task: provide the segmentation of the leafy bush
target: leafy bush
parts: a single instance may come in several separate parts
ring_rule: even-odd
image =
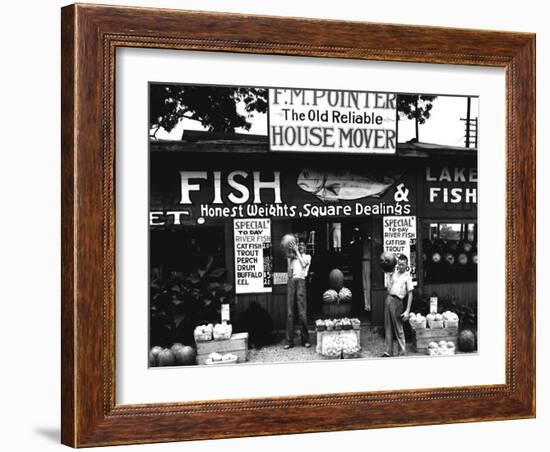
[[[176,342],[190,345],[194,344],[193,332],[196,326],[203,323],[219,323],[221,304],[233,302],[233,286],[225,281],[226,269],[222,268],[212,268],[214,258],[208,258],[204,268],[199,268],[186,274],[179,272],[169,272],[165,275],[160,268],[152,268],[150,278],[150,346],[157,345],[167,347]]]

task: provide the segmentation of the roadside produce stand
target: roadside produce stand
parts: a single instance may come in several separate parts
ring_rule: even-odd
[[[248,338],[248,332],[232,334],[229,339],[219,340],[202,341],[197,342],[197,364],[202,365],[207,364],[208,359],[212,353],[217,353],[221,355],[230,354],[235,355],[237,358],[236,363],[247,362]]]
[[[199,365],[210,364],[230,364],[239,363],[247,361],[248,341],[248,332],[232,334],[232,328],[230,324],[222,323],[215,326],[211,324],[198,326],[194,332],[197,349],[196,363]]]
[[[458,343],[459,333],[458,316],[452,312],[448,311],[442,314],[429,314],[425,317],[420,314],[411,314],[409,321],[412,329],[414,346],[416,351],[420,352],[424,352],[432,356],[437,354],[430,351],[438,349],[434,346],[441,344],[443,349],[447,349],[447,342],[454,355],[454,346]],[[446,353],[438,353],[440,355]]]
[[[320,320],[316,321],[316,352],[325,358],[330,359],[351,358],[358,357],[361,349],[360,338],[360,321],[357,319],[334,319]]]

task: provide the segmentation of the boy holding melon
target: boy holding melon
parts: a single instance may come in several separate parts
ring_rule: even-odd
[[[303,345],[307,348],[311,347],[307,325],[306,281],[311,263],[311,256],[306,253],[306,246],[304,241],[300,241],[297,246],[296,241],[292,241],[287,246],[289,251],[288,264],[287,303],[287,314],[286,337],[287,342],[284,348],[288,349],[293,347],[294,329],[294,304],[296,303],[298,308],[300,331]]]
[[[408,258],[404,255],[399,255],[395,270],[391,273],[387,274],[387,293],[385,302],[384,315],[385,341],[386,351],[382,356],[386,357],[393,356],[393,335],[395,335],[399,346],[399,351],[398,356],[402,356],[406,355],[406,349],[405,336],[403,328],[403,321],[408,319],[412,302],[413,292],[413,282],[408,269]],[[406,307],[403,306],[406,301]]]

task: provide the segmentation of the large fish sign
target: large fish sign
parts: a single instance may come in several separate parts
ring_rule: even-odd
[[[379,176],[371,174],[367,172],[356,172],[349,170],[333,171],[305,168],[298,174],[297,184],[301,189],[314,195],[321,201],[327,202],[350,201],[370,197],[378,198],[384,195],[389,188],[394,185],[399,177],[398,173],[385,176]]]

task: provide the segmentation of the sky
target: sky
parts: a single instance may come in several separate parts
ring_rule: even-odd
[[[187,119],[183,119],[172,131],[168,133],[164,129],[160,129],[156,135],[157,139],[176,140],[180,140],[182,137],[183,130],[191,130],[204,131],[207,129],[201,125],[199,121],[196,121]],[[252,125],[249,131],[241,128],[236,129],[236,133],[252,134],[257,135],[267,135],[267,114],[254,112],[248,119],[248,120]],[[244,115],[250,115],[245,110],[245,106],[244,102],[239,102],[237,105],[237,113]]]
[[[444,145],[455,146],[465,146],[465,121],[461,121],[460,118],[465,118],[467,110],[467,97],[438,96],[433,103],[432,116],[423,124],[419,125],[419,141]],[[415,120],[400,119],[398,129],[398,142],[405,142],[415,137]],[[478,118],[479,114],[479,98],[472,98],[471,105],[471,118]]]
[[[423,124],[419,125],[419,141],[429,143],[453,146],[465,146],[465,121],[461,121],[460,118],[465,118],[467,109],[467,98],[462,96],[438,96],[433,102],[432,116]],[[183,119],[170,133],[161,128],[156,135],[157,139],[174,140],[180,140],[184,130],[207,130],[197,121]],[[255,112],[248,119],[252,125],[250,130],[236,129],[237,133],[261,135],[267,135],[267,115]],[[398,128],[398,142],[403,143],[415,137],[415,121],[406,119],[400,118]],[[471,103],[471,118],[477,118],[479,114],[479,98],[473,97]],[[237,105],[237,112],[246,115],[243,102]]]

